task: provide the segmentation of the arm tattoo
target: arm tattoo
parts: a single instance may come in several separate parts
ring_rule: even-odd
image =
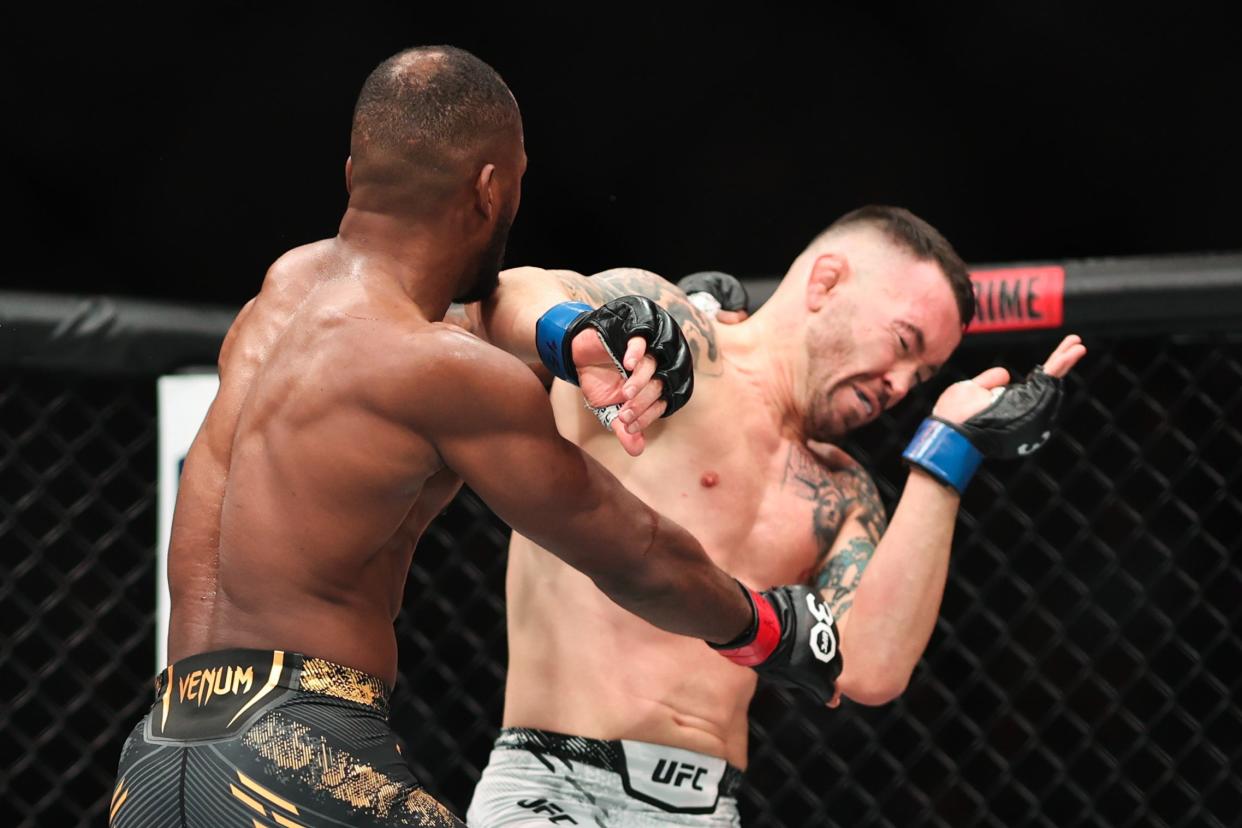
[[[813,528],[818,549],[814,568],[814,583],[824,595],[835,615],[839,616],[851,607],[853,595],[887,525],[887,516],[873,481],[861,467],[853,466],[831,471],[820,464],[803,447],[791,446],[782,485],[793,486],[796,495],[814,503]],[[862,528],[862,533],[847,540],[838,537],[846,522],[855,522]]]
[[[564,276],[558,277],[572,298],[597,307],[613,299],[629,295],[640,295],[651,299],[667,311],[680,327],[691,350],[696,373],[709,376],[718,376],[723,372],[715,335],[715,323],[694,306],[680,289],[651,272],[632,268],[619,268],[601,272],[592,277]]]
[[[852,596],[861,580],[862,574],[874,553],[874,544],[860,537],[850,538],[847,546],[829,557],[820,570],[815,580],[815,586],[828,602],[835,616],[839,617],[852,606]]]

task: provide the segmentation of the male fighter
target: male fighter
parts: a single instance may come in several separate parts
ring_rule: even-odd
[[[641,411],[622,411],[613,426],[617,441],[584,408],[578,390],[558,381],[550,390],[559,430],[618,475],[628,488],[690,528],[720,565],[754,588],[809,583],[820,589],[838,623],[843,667],[836,691],[862,704],[881,705],[902,693],[930,637],[941,602],[960,493],[982,456],[1015,457],[1033,451],[1049,434],[1063,376],[1086,351],[1072,336],[1027,381],[1011,385],[1000,367],[946,389],[906,454],[912,469],[890,525],[869,475],[840,450],[823,445],[870,421],[936,372],[957,346],[974,309],[967,269],[942,234],[906,210],[869,206],[842,217],[798,255],[774,295],[746,321],[717,326],[678,289],[648,271],[616,270],[586,278],[567,271],[507,270],[491,299],[465,310],[483,335],[530,363],[534,358],[533,318],[539,308],[569,300],[597,306],[620,294],[643,293],[669,310],[685,331],[695,357],[695,398],[676,416],[663,420],[655,388],[638,390]],[[510,546],[507,584],[509,655],[503,729],[472,801],[467,821],[483,828],[561,824],[612,826],[737,825],[736,790],[747,759],[747,708],[755,688],[755,677],[688,639],[672,636],[616,609],[586,578],[516,531]]]
[[[518,208],[525,159],[519,110],[508,88],[487,64],[451,46],[406,51],[381,64],[366,81],[356,104],[346,171],[350,200],[336,237],[291,250],[271,266],[259,295],[240,312],[219,356],[220,390],[186,459],[173,527],[169,566],[172,607],[168,667],[157,679],[157,699],[123,749],[109,820],[116,827],[461,825],[417,783],[385,718],[398,655],[393,626],[416,540],[464,481],[499,515],[595,583],[602,593],[659,628],[712,642],[726,656],[823,693],[840,668],[823,606],[806,590],[752,594],[715,566],[692,537],[628,493],[611,474],[556,432],[545,389],[520,361],[441,321],[452,299],[483,299],[495,287],[508,228]],[[641,297],[627,297],[543,330],[563,372],[572,370],[586,392],[623,403],[618,357],[649,387],[660,386],[662,410],[685,404],[692,387],[686,343],[666,313]],[[723,663],[701,640],[687,638]]]

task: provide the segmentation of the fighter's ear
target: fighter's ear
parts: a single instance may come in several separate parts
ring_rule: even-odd
[[[345,163],[345,181],[347,192],[348,194],[352,194],[352,156],[347,156],[347,159]]]
[[[499,206],[499,183],[495,174],[496,170],[495,165],[490,163],[483,166],[476,180],[475,189],[475,206],[485,218],[490,219]]]
[[[842,256],[835,253],[825,253],[816,258],[812,265],[807,287],[806,299],[808,309],[814,312],[822,307],[829,294],[842,280],[848,274],[848,261]]]

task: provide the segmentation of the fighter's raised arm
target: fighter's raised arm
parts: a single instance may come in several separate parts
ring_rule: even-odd
[[[669,416],[688,401],[693,387],[691,370],[700,375],[718,370],[716,350],[710,335],[711,322],[679,288],[651,272],[632,268],[613,269],[590,277],[571,271],[523,267],[502,271],[498,288],[485,301],[461,307],[452,318],[464,327],[519,358],[540,372],[578,383],[585,401],[597,409],[614,406],[604,418],[627,452],[636,457],[645,447],[644,431],[661,417]],[[563,361],[575,376],[570,376],[538,344],[547,338],[540,335],[559,314],[579,314],[586,309],[619,308],[624,325],[618,327],[610,348],[600,336],[575,336]],[[666,333],[667,343],[660,345],[657,329]]]
[[[838,620],[845,668],[837,684],[841,694],[857,702],[875,705],[891,701],[904,691],[932,633],[941,605],[961,493],[983,456],[1014,457],[1032,453],[1048,436],[1057,408],[1060,381],[1087,352],[1077,336],[1067,336],[1028,381],[1009,385],[1009,372],[997,367],[948,388],[933,408],[933,415],[905,453],[912,470],[891,522],[887,522],[877,492],[864,470],[832,446],[818,447],[819,465],[807,465],[800,478],[810,497],[836,497],[846,515],[839,529],[829,529],[831,546],[811,578]],[[981,427],[987,436],[969,439]]]
[[[613,601],[667,630],[720,643],[737,637],[751,621],[751,610],[733,579],[712,563],[694,537],[628,492],[610,472],[556,432],[548,396],[536,378],[514,358],[469,335],[447,329],[419,337],[418,348],[431,348],[437,356],[408,396],[406,417],[415,432],[426,437],[446,464],[508,524],[590,577]]]

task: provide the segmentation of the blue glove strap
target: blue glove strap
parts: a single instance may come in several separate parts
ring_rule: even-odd
[[[930,418],[924,420],[902,455],[903,459],[922,468],[933,476],[962,493],[980,464],[983,456],[964,435],[943,422]]]
[[[581,314],[593,310],[589,305],[579,302],[563,302],[552,307],[539,318],[536,328],[536,339],[537,349],[542,362],[555,376],[566,381],[577,385],[577,374],[572,365],[566,365],[566,358],[564,338],[570,326]]]

